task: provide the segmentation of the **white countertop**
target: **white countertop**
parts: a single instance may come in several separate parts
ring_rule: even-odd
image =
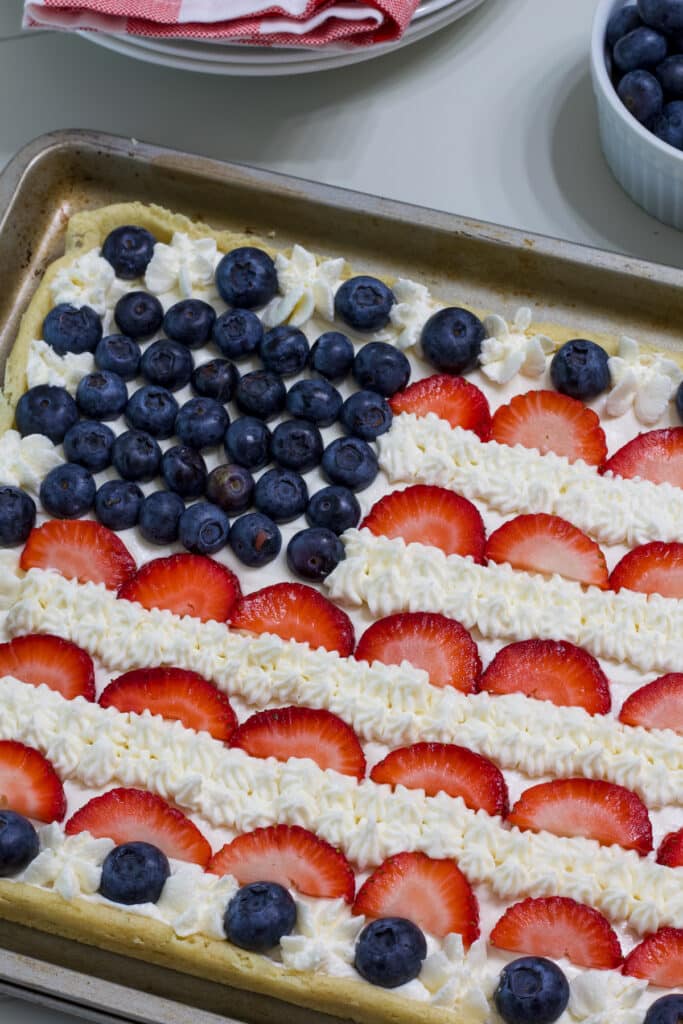
[[[270,79],[207,77],[138,63],[71,36],[50,34],[0,42],[0,164],[34,136],[59,128],[94,128],[237,162],[246,163],[615,250],[683,267],[683,236],[646,215],[626,197],[612,177],[600,153],[588,65],[590,25],[596,0],[488,0],[478,11],[435,36],[378,60],[315,75]],[[68,1024],[75,1019],[10,1000],[0,1010],[2,1024]],[[19,31],[21,0],[5,0],[0,6],[0,37]]]

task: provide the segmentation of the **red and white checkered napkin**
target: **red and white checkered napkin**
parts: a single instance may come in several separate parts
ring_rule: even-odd
[[[25,0],[24,27],[103,31],[114,34],[210,41],[231,41],[261,45],[287,45],[319,47],[336,43],[361,46],[398,39],[409,24],[419,0],[280,0],[275,5],[267,0]]]

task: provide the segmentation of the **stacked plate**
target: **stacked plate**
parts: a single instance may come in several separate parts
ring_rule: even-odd
[[[411,23],[401,39],[392,43],[356,48],[338,46],[321,48],[261,47],[225,43],[174,39],[154,39],[130,36],[117,36],[93,32],[82,32],[83,38],[116,52],[144,61],[169,67],[219,75],[254,76],[294,75],[339,67],[371,59],[394,51],[435,32],[478,7],[485,0],[421,0]]]

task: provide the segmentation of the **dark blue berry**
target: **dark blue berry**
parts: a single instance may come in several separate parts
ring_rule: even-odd
[[[179,520],[185,509],[184,501],[177,494],[167,491],[156,491],[144,498],[140,513],[138,527],[144,539],[151,543],[164,546],[174,543],[178,537]]]
[[[96,494],[95,501],[95,513],[99,521],[105,526],[114,531],[119,531],[131,528],[137,524],[142,506],[144,496],[142,491],[135,482],[120,480],[111,480],[101,485]]]
[[[115,372],[98,370],[83,377],[78,384],[76,395],[76,401],[81,414],[89,418],[103,420],[112,420],[118,418],[125,408],[128,401],[128,394],[125,382]]]
[[[219,466],[212,470],[207,480],[206,495],[209,500],[231,516],[238,515],[246,511],[251,506],[255,484],[254,479],[249,470],[236,464],[228,464]]]
[[[340,416],[340,421],[343,427],[351,434],[367,441],[374,440],[380,435],[388,431],[391,426],[393,415],[390,407],[384,396],[372,391],[362,390],[351,395],[343,404]]]
[[[635,29],[619,39],[613,49],[613,58],[615,66],[623,73],[639,69],[654,68],[667,57],[668,45],[665,36],[647,26]]]
[[[635,4],[618,9],[611,17],[607,23],[606,38],[607,45],[611,49],[620,38],[628,33],[641,26],[642,22]]]
[[[44,479],[40,487],[40,500],[46,512],[54,518],[79,518],[92,509],[95,500],[96,486],[92,475],[81,465],[66,463],[52,469]]]
[[[266,370],[284,377],[288,377],[298,374],[304,369],[309,355],[309,346],[307,338],[301,330],[290,326],[285,325],[274,328],[266,333],[260,345],[259,353]]]
[[[327,427],[332,425],[339,415],[342,405],[342,398],[338,391],[327,380],[321,379],[300,380],[288,390],[286,407],[289,413],[296,418],[310,421],[320,427]]]
[[[282,540],[279,528],[270,518],[260,513],[248,513],[235,520],[232,525],[229,537],[229,544],[237,558],[244,564],[250,567],[259,568],[271,562],[280,553]]]
[[[338,564],[345,556],[344,546],[337,535],[329,529],[318,527],[310,527],[296,533],[289,542],[287,549],[287,562],[291,571],[302,578],[312,581],[322,581]]]
[[[179,541],[189,552],[204,555],[211,555],[223,548],[227,544],[230,527],[230,520],[223,510],[216,505],[202,501],[188,507],[180,517],[179,528]]]
[[[1,485],[0,490],[0,547],[11,547],[25,542],[35,524],[36,516],[36,507],[32,498],[21,489],[8,485]]]
[[[683,0],[638,0],[638,6],[641,17],[649,25],[665,33],[675,33],[683,30]]]
[[[546,958],[529,956],[520,958],[503,967],[498,985],[493,997],[496,1008],[506,1024],[551,1024],[560,1017],[568,1005],[570,990],[566,977],[558,965]]]
[[[193,358],[187,347],[177,342],[166,339],[160,339],[149,346],[142,355],[141,364],[141,373],[149,383],[164,387],[171,391],[179,390],[190,382],[194,366]]]
[[[348,337],[340,332],[333,331],[324,333],[314,342],[309,355],[309,364],[312,370],[329,380],[336,383],[346,377],[351,370],[354,357],[354,347]]]
[[[132,905],[157,902],[161,895],[164,885],[170,874],[170,866],[166,855],[157,847],[147,842],[137,841],[121,844],[110,851],[103,863],[99,892],[104,897],[119,904]]]
[[[575,339],[564,344],[555,354],[551,362],[550,373],[553,386],[560,392],[580,400],[590,400],[610,387],[611,381],[608,363],[608,356],[604,349],[591,341],[582,339]]]
[[[123,335],[108,335],[99,342],[95,351],[95,364],[101,370],[113,371],[126,381],[130,381],[138,375],[141,357],[141,350],[134,340]]]
[[[115,307],[114,314],[115,321],[121,333],[135,340],[147,339],[156,333],[161,327],[163,320],[163,308],[158,298],[142,291],[134,291],[126,294],[120,298]]]
[[[650,123],[649,128],[658,138],[679,150],[683,150],[683,100],[676,100],[666,105],[661,114],[657,115]]]
[[[363,346],[356,354],[353,365],[353,374],[360,388],[375,391],[388,398],[405,387],[410,377],[410,365],[405,355],[393,346],[383,342],[372,342]]]
[[[190,500],[201,497],[205,491],[207,479],[207,469],[203,458],[195,449],[184,445],[178,445],[167,450],[162,456],[162,474],[168,488],[185,498]]]
[[[254,503],[257,509],[276,523],[285,523],[293,520],[305,511],[308,501],[308,490],[305,480],[298,473],[285,469],[272,469],[263,474],[257,482],[254,491]]]
[[[456,307],[450,307],[438,311],[427,320],[421,332],[421,345],[425,359],[436,369],[442,372],[454,374],[462,374],[476,365],[486,333],[483,322],[468,310]]]
[[[197,397],[189,400],[180,408],[175,423],[175,433],[182,443],[198,449],[216,446],[222,442],[230,420],[228,413],[224,406],[212,398]]]
[[[423,933],[415,924],[403,918],[389,917],[378,919],[365,926],[361,932],[356,943],[354,965],[361,976],[370,983],[385,988],[394,988],[407,983],[418,976],[427,953],[426,941]]]
[[[70,427],[79,419],[78,408],[73,398],[64,388],[50,385],[37,385],[23,394],[18,402],[15,415],[17,426],[23,437],[35,433],[45,435],[55,444],[61,443]]]
[[[273,431],[271,448],[272,458],[280,466],[300,472],[306,472],[319,464],[323,450],[323,441],[319,430],[315,425],[305,420],[286,420],[277,426]]]
[[[237,946],[251,951],[263,953],[278,945],[282,937],[293,930],[297,917],[296,905],[290,893],[281,885],[271,882],[256,882],[242,887],[230,901],[224,915],[224,927],[227,938]]]
[[[158,475],[161,458],[161,450],[156,440],[148,432],[132,429],[123,433],[116,438],[112,450],[112,461],[115,469],[124,480],[148,482],[154,479]]]
[[[271,432],[267,426],[259,419],[249,416],[239,418],[231,423],[226,432],[225,439],[225,447],[226,453],[231,460],[237,464],[253,471],[260,469],[270,461]]]
[[[663,91],[656,77],[648,71],[642,70],[635,70],[624,75],[618,86],[617,91],[622,102],[634,117],[643,124],[647,124],[661,112],[663,103]]]
[[[62,303],[55,307],[47,314],[42,327],[43,340],[62,356],[69,352],[78,354],[94,351],[102,337],[102,324],[99,316],[91,307],[85,306],[77,308],[67,303]]]
[[[360,506],[354,494],[348,489],[344,487],[331,485],[324,488],[314,494],[310,500],[306,512],[306,519],[311,526],[324,528],[332,531],[336,534],[341,534],[346,530],[356,527],[360,520],[361,514]]]
[[[681,421],[683,421],[683,383],[678,387],[675,398],[675,403],[678,416]]]
[[[233,309],[222,314],[217,318],[213,331],[213,340],[224,356],[229,359],[240,360],[254,353],[259,347],[264,335],[263,327],[261,321],[256,314],[244,309]]]
[[[651,1004],[644,1019],[644,1024],[679,1024],[683,1019],[683,994],[676,994],[675,993],[661,997]]]
[[[113,430],[105,424],[91,420],[81,420],[72,426],[64,437],[64,454],[69,462],[78,463],[91,472],[96,473],[102,471],[111,464],[112,456],[112,449],[115,438]]]
[[[0,813],[0,877],[9,877],[23,871],[38,855],[40,848],[40,843],[36,830],[30,821],[22,815],[10,810],[2,809]]]
[[[146,385],[134,392],[128,402],[125,413],[125,417],[128,423],[132,428],[144,431],[159,439],[165,439],[174,435],[175,421],[179,408],[178,403],[172,394],[166,388],[155,385]]]
[[[683,99],[683,54],[679,53],[668,57],[656,68],[656,75],[664,92],[668,98],[674,100],[679,99]]]
[[[182,300],[169,308],[164,315],[163,324],[163,329],[168,338],[184,344],[189,348],[194,349],[206,344],[211,338],[216,318],[215,310],[207,303],[198,299],[191,298]]]
[[[350,326],[359,331],[371,331],[384,327],[389,321],[391,308],[396,302],[395,296],[389,287],[378,279],[370,276],[358,276],[345,281],[337,290],[334,302],[335,314]]]
[[[196,367],[192,374],[191,381],[193,390],[200,396],[214,399],[222,403],[230,402],[239,380],[239,372],[233,363],[221,358],[216,358]]]
[[[137,226],[127,225],[116,228],[107,236],[102,247],[102,256],[110,263],[118,277],[127,280],[132,280],[143,275],[153,255],[156,239],[148,230]]]
[[[262,250],[252,247],[239,247],[223,256],[216,269],[215,277],[216,285],[221,296],[229,306],[249,310],[266,305],[277,293],[278,289],[277,272],[272,258]]]
[[[322,459],[322,469],[325,476],[331,483],[346,487],[353,491],[363,490],[373,482],[377,475],[379,468],[376,454],[364,440],[353,437],[335,439],[324,451]]]
[[[256,417],[265,421],[272,419],[284,410],[286,402],[286,388],[281,378],[274,373],[264,370],[246,373],[238,383],[235,394],[235,400],[238,407],[244,414]]]

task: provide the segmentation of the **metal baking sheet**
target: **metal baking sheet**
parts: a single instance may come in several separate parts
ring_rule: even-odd
[[[423,280],[442,298],[510,315],[521,304],[532,306],[534,319],[568,325],[578,335],[599,331],[633,334],[663,348],[681,348],[683,333],[683,271],[448,214],[92,132],[68,131],[44,135],[21,150],[0,175],[0,370],[12,346],[20,318],[47,264],[62,252],[66,221],[76,211],[127,200],[154,202],[211,224],[271,237],[276,246],[298,241],[320,252],[349,257],[357,268]],[[286,1013],[292,1024],[340,1024],[338,1019],[223,986],[0,921],[0,993],[17,996],[107,1024],[219,1024],[277,1024]]]

